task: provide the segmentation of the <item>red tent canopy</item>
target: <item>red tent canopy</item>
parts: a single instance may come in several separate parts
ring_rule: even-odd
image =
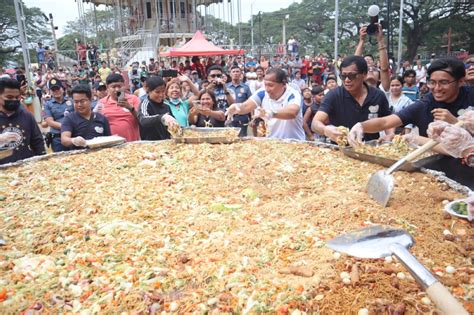
[[[160,53],[160,56],[174,57],[185,56],[206,56],[227,55],[231,55],[244,54],[244,51],[241,49],[231,50],[227,50],[219,47],[206,40],[204,36],[201,31],[197,31],[194,35],[193,38],[180,48],[172,48],[167,52]]]

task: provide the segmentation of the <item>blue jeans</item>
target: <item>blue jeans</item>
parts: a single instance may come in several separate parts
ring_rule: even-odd
[[[62,145],[61,142],[61,138],[55,135],[55,136],[52,141],[51,147],[53,152],[69,151],[69,148]]]

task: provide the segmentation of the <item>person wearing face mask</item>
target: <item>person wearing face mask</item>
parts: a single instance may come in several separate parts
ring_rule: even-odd
[[[108,92],[107,96],[99,101],[94,109],[94,111],[102,113],[109,121],[111,132],[114,135],[118,135],[126,139],[127,142],[140,140],[140,136],[137,113],[140,103],[138,97],[132,94],[128,93],[128,90],[125,86],[123,77],[119,74],[113,73],[106,78],[106,84]]]
[[[163,103],[170,107],[171,112],[173,116],[178,122],[181,127],[188,127],[189,125],[188,118],[189,110],[192,106],[193,102],[199,94],[199,90],[192,83],[188,77],[180,75],[179,77],[171,80],[167,83],[165,93],[167,97]],[[190,87],[193,94],[195,94],[188,99],[183,99],[182,86],[183,82],[187,82]]]
[[[147,79],[148,96],[141,102],[138,112],[138,119],[140,126],[140,135],[142,140],[159,140],[170,139],[171,136],[168,130],[169,127],[175,127],[179,125],[176,119],[175,119],[169,106],[164,103],[166,84],[162,78],[158,76],[154,76]]]
[[[50,142],[53,152],[59,152],[68,150],[69,149],[61,144],[61,137],[60,132],[61,128],[61,124],[65,116],[74,111],[72,103],[68,98],[64,96],[64,90],[60,81],[56,79],[52,79],[48,82],[48,86],[52,94],[52,98],[46,102],[44,107],[45,115],[45,120],[50,128],[49,136],[48,146]]]
[[[26,110],[20,107],[20,83],[12,79],[2,79],[0,82],[0,148],[13,148],[13,154],[0,160],[0,164],[5,164],[32,157],[33,156],[46,154],[44,139],[33,115]]]

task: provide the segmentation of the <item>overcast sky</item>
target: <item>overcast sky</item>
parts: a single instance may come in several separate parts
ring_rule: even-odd
[[[57,34],[58,38],[62,36],[66,22],[74,20],[78,17],[78,11],[77,2],[74,0],[23,0],[25,4],[29,7],[35,6],[41,8],[43,12],[47,15],[51,12],[53,14],[55,25],[59,27]],[[251,7],[254,15],[259,11],[268,12],[275,11],[286,7],[295,2],[301,2],[301,0],[241,0],[242,14],[242,21],[244,22],[249,20],[251,15]],[[84,9],[87,10],[94,6],[91,4],[84,3]],[[99,6],[97,9],[104,8],[104,6]],[[227,17],[226,21],[230,21]],[[234,17],[236,14],[234,10],[234,12]]]

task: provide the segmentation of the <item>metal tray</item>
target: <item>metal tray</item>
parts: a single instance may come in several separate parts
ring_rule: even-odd
[[[228,144],[233,143],[241,139],[237,137],[240,131],[240,128],[231,127],[227,128],[226,127],[218,128],[220,127],[213,128],[191,127],[187,128],[183,128],[183,133],[187,130],[191,130],[199,134],[197,137],[187,137],[185,136],[173,138],[173,140],[177,143],[199,144],[199,143],[222,144]],[[227,131],[231,130],[235,132],[235,137],[217,136],[213,135],[209,136],[210,133],[217,133],[220,131]]]
[[[383,157],[379,156],[355,151],[353,147],[346,147],[341,150],[345,155],[350,157],[356,159],[388,167],[392,166],[397,160],[390,158]],[[440,159],[442,156],[438,154],[435,154],[430,156],[410,162],[405,163],[404,165],[399,168],[399,170],[410,172],[419,171],[424,166],[435,161]],[[376,146],[381,145],[376,140],[365,142],[365,145]]]
[[[17,167],[30,163],[34,163],[38,161],[64,156],[79,154],[86,154],[102,149],[100,148],[96,149],[87,149],[67,151],[32,157],[27,159],[21,160],[14,162],[0,165],[0,170],[6,170],[10,168]],[[467,196],[474,193],[469,187],[465,186],[446,176],[445,172],[429,169],[422,167],[420,171],[435,177],[438,181],[446,183],[450,188]],[[324,142],[288,139],[255,138],[253,137],[245,137],[243,138],[238,138],[244,141],[270,141],[287,143],[290,145],[293,143],[303,143],[308,145],[337,151],[341,149],[336,145]],[[168,142],[173,140],[164,140],[154,141],[140,140],[142,141],[128,142],[113,147],[110,149],[119,149],[124,146],[139,145],[149,143],[153,143],[157,145]],[[215,129],[214,127],[209,129]]]

